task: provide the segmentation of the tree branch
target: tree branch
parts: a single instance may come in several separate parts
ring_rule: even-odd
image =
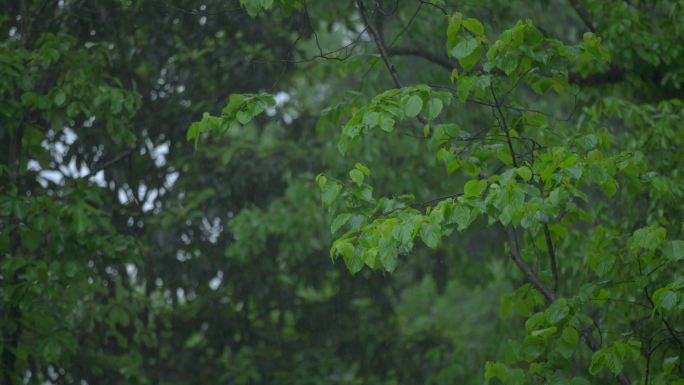
[[[557,259],[555,253],[554,247],[548,225],[544,223],[543,229],[547,247],[547,251],[549,258],[552,273],[553,281],[553,288],[554,292],[558,292],[559,276],[558,277]]]
[[[577,73],[569,73],[569,82],[574,84],[590,86],[616,83],[621,81],[625,79],[625,74],[623,70],[617,67],[611,66],[608,71],[600,73],[594,74],[589,75],[585,77]]]
[[[555,302],[556,298],[555,292],[544,284],[540,278],[522,257],[518,245],[514,227],[511,225],[505,227],[507,235],[510,251],[510,255],[514,262],[523,273],[527,279],[537,290],[541,292],[549,304]],[[383,60],[395,84],[399,88],[403,88],[403,85],[396,69],[390,59],[388,51],[380,35],[374,25],[370,23],[362,0],[356,0],[356,3],[365,25],[372,36]],[[495,102],[495,106],[501,117],[503,127],[506,133],[514,164],[517,168],[517,163],[511,140],[509,135],[506,121],[493,89],[491,89]],[[586,344],[593,353],[599,350],[600,346],[591,333],[591,328],[582,332],[582,336]],[[631,385],[629,380],[622,372],[615,377],[621,385]],[[418,119],[422,124],[427,124],[427,119],[418,114]]]
[[[87,179],[96,175],[100,171],[105,169],[117,163],[122,160],[131,155],[135,148],[129,148],[113,158],[107,161],[100,163],[95,164],[87,175],[80,178]]]
[[[501,105],[497,99],[496,95],[494,91],[493,86],[490,86],[490,90],[495,104],[495,107],[499,114],[501,119],[501,123],[503,126],[507,143],[511,154],[513,166],[517,168],[518,164],[516,156],[510,135],[506,120],[501,109]]]
[[[523,272],[527,279],[537,290],[541,292],[549,304],[555,302],[556,298],[555,292],[546,286],[522,257],[518,248],[517,239],[514,228],[511,226],[507,226],[506,229],[511,257],[518,267]],[[600,350],[600,345],[593,336],[590,328],[580,332],[587,347],[593,352]],[[621,373],[616,376],[617,381],[622,385],[632,385],[624,373]]]
[[[543,283],[537,275],[522,257],[518,246],[517,237],[513,226],[507,226],[506,229],[510,251],[510,255],[513,260],[526,277],[529,282],[545,297],[548,303],[553,303],[556,299],[555,293]]]
[[[418,48],[399,47],[395,48],[390,47],[386,49],[389,56],[413,56],[421,58],[440,66],[447,70],[451,71],[456,67],[456,63],[450,61],[447,57],[434,54],[428,51]]]
[[[570,4],[580,18],[590,31],[595,33],[596,29],[592,21],[591,15],[589,13],[583,6],[579,0],[568,0]]]
[[[546,286],[535,272],[523,258],[518,247],[517,238],[514,227],[510,225],[506,227],[511,257],[518,267],[523,273],[527,279],[537,290],[541,292],[549,304],[555,302],[556,298],[555,290],[557,289],[558,279],[555,253],[547,225],[544,225],[545,236],[547,242],[547,246],[551,260],[552,271],[554,282],[554,288],[552,289]],[[495,107],[501,118],[503,127],[505,131],[514,166],[517,167],[517,163],[515,154],[509,134],[508,127],[499,102],[492,87],[491,90],[492,96],[494,100]],[[594,352],[599,350],[600,346],[591,333],[591,328],[582,332],[582,336],[587,346]],[[621,385],[631,385],[630,381],[623,373],[619,373],[616,378]]]
[[[372,36],[382,58],[384,63],[389,71],[395,85],[399,88],[403,88],[402,82],[395,67],[389,58],[389,56],[386,49],[381,35],[369,19],[364,5],[362,0],[357,0],[356,3],[364,23]]]
[[[362,0],[356,0],[357,6],[364,22],[369,31],[372,36],[385,65],[389,71],[395,85],[399,88],[403,88],[404,86],[394,65],[390,59],[385,45],[381,35],[369,19],[364,5]],[[428,124],[427,119],[420,114],[416,118],[423,124]]]
[[[625,74],[623,70],[612,65],[606,72],[591,74],[585,77],[578,73],[574,72],[569,73],[568,80],[571,83],[586,86],[593,86],[616,83],[624,80]],[[458,64],[447,57],[436,54],[420,48],[400,47],[387,47],[386,49],[388,56],[412,56],[424,59],[441,67],[451,72],[454,68],[458,68]]]

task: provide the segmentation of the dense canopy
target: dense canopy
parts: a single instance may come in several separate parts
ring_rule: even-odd
[[[365,0],[3,0],[0,7],[0,384],[425,384],[684,385],[684,0],[543,0],[539,1]]]

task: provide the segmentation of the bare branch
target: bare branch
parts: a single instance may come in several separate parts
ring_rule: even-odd
[[[373,38],[381,56],[395,84],[399,88],[403,88],[403,84],[394,65],[390,60],[381,35],[369,19],[364,5],[362,0],[357,0],[356,3],[365,25],[368,29]]]

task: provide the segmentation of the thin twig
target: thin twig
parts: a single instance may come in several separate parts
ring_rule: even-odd
[[[558,292],[559,278],[558,274],[557,261],[555,251],[548,225],[544,223],[543,229],[547,247],[552,274],[553,282],[553,288],[554,292]]]
[[[393,56],[413,56],[421,58],[438,65],[448,70],[451,70],[456,67],[456,64],[452,62],[446,57],[437,55],[425,50],[418,48],[412,48],[398,47],[394,48],[390,47],[387,50],[388,55]]]
[[[365,25],[367,27],[373,38],[384,63],[389,71],[394,83],[399,89],[404,87],[395,66],[390,59],[385,46],[381,35],[368,18],[365,7],[362,0],[357,0],[356,3]],[[420,114],[416,118],[423,124],[428,124],[428,120]]]
[[[513,166],[517,168],[518,166],[516,156],[513,145],[511,140],[508,126],[504,115],[501,109],[501,106],[498,101],[496,95],[494,91],[493,87],[491,85],[490,90],[495,103],[495,107],[498,112],[499,113],[506,137],[509,149],[511,154]]]
[[[95,175],[100,171],[105,169],[115,164],[129,156],[133,152],[134,148],[129,148],[113,158],[105,162],[94,165],[88,174],[81,178],[86,179]]]

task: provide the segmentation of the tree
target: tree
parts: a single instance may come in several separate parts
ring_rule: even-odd
[[[2,2],[0,57],[0,153],[5,154],[0,167],[0,368],[2,383],[179,384],[321,383],[424,384],[481,383],[628,383],[668,384],[681,382],[682,264],[681,112],[682,54],[682,3],[669,1],[604,3],[591,0],[527,2],[375,1],[318,2],[297,0],[65,1],[22,0]]]
[[[681,85],[678,68],[670,64],[681,58],[681,51],[670,46],[670,37],[635,34],[624,40],[624,25],[631,23],[657,23],[670,32],[681,28],[681,5],[657,1],[650,12],[638,4],[623,3],[605,13],[575,1],[569,2],[589,30],[578,44],[570,45],[546,36],[530,21],[520,21],[491,41],[481,20],[447,11],[438,4],[420,2],[437,8],[448,20],[446,32],[447,59],[417,50],[391,49],[384,36],[382,21],[386,11],[378,4],[368,10],[363,1],[355,2],[364,31],[373,44],[395,87],[363,102],[348,99],[319,120],[319,125],[342,123],[338,149],[353,160],[360,159],[382,134],[386,149],[398,151],[394,139],[401,131],[425,141],[425,147],[445,168],[453,183],[445,196],[420,201],[421,188],[392,190],[374,166],[383,167],[387,159],[366,164],[356,163],[346,175],[335,169],[316,177],[322,201],[332,215],[331,233],[339,235],[331,246],[331,257],[342,259],[353,275],[365,267],[392,272],[401,268],[400,255],[413,255],[417,240],[434,249],[447,239],[457,242],[451,234],[475,226],[483,236],[501,240],[497,252],[509,257],[508,273],[525,283],[502,300],[502,316],[522,317],[525,333],[507,342],[505,355],[484,365],[486,383],[590,383],[614,377],[619,384],[684,382],[682,363],[683,335],[676,326],[682,319],[681,237],[681,194],[678,150],[682,143],[681,100],[669,99]],[[265,95],[234,95],[220,116],[207,116],[189,129],[188,137],[195,140],[203,133],[236,132],[273,102]],[[407,85],[391,54],[417,55],[452,69],[450,83]],[[484,109],[491,121],[466,122],[456,113],[472,106]],[[617,82],[610,88],[584,91],[576,85],[592,85]],[[644,75],[631,58],[640,63],[645,60],[653,69]],[[254,14],[267,3],[250,2]],[[557,110],[571,112],[569,117],[560,117]],[[658,51],[658,47],[672,47],[668,53]],[[605,44],[594,32],[609,39]]]

